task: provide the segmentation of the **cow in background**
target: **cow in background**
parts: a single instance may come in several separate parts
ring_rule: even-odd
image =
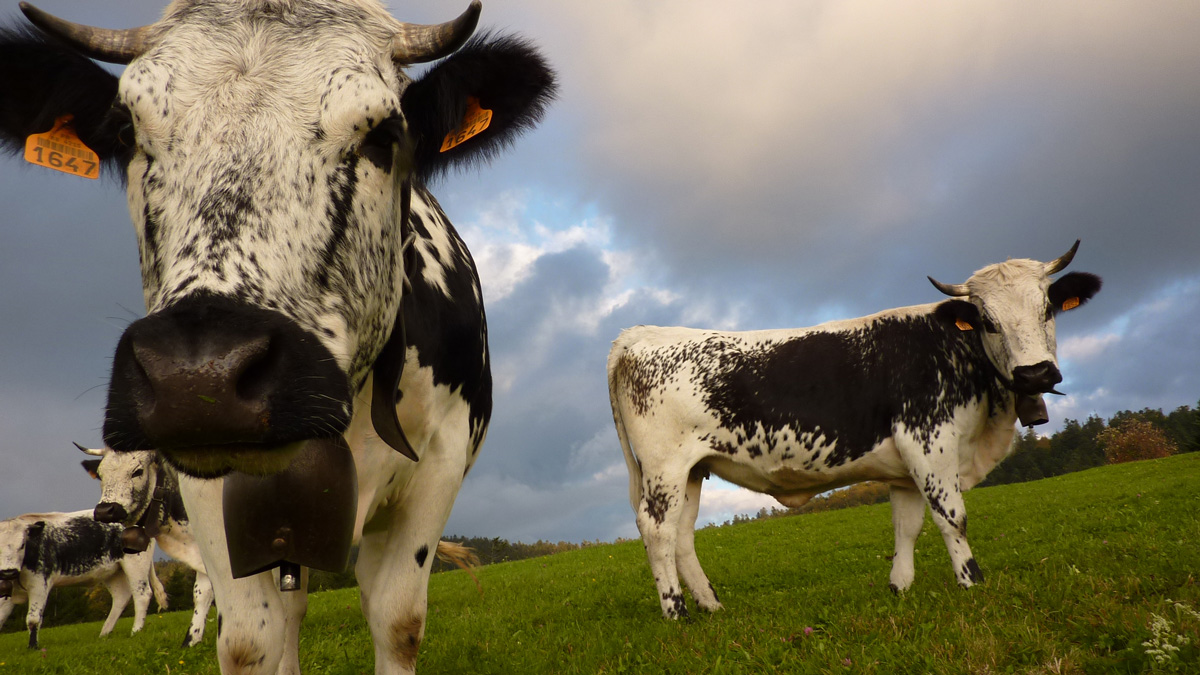
[[[193,591],[194,608],[193,619],[182,645],[186,647],[199,643],[204,637],[205,623],[213,601],[213,589],[204,567],[199,547],[192,534],[180,491],[177,473],[154,451],[115,452],[107,448],[91,449],[75,443],[76,447],[86,454],[102,459],[84,460],[82,464],[89,475],[101,481],[101,498],[93,513],[96,520],[100,522],[143,527],[162,551],[192,568],[196,574]],[[438,559],[467,571],[483,591],[472,569],[479,564],[478,558],[470,548],[449,541],[439,541],[434,553]]]
[[[181,489],[223,621],[216,648],[226,673],[298,672],[299,627],[307,606],[303,592],[284,593],[270,571],[235,573],[225,523],[256,523],[259,512],[237,506],[227,518],[223,490],[247,474],[266,475],[292,468],[298,455],[352,456],[358,503],[351,503],[350,527],[361,541],[355,569],[379,673],[413,673],[426,622],[430,562],[465,476],[483,444],[492,409],[492,381],[482,294],[473,258],[425,184],[440,173],[494,156],[540,119],[555,90],[554,74],[533,45],[515,36],[472,36],[482,7],[476,0],[458,18],[436,26],[400,22],[375,0],[174,0],[153,25],[117,30],[73,24],[21,2],[22,12],[50,38],[12,29],[0,35],[0,90],[22,91],[21,97],[0,98],[0,142],[15,149],[64,120],[106,168],[124,177],[139,253],[147,316],[127,327],[115,351],[104,429],[105,444],[117,451],[159,450],[181,472]],[[318,501],[325,491],[290,489],[300,503]],[[89,59],[127,64],[119,79]],[[407,67],[437,62],[414,77]]]
[[[1012,450],[1016,420],[1046,422],[1041,397],[1062,380],[1056,363],[1056,314],[1080,306],[1100,290],[1100,278],[1083,272],[1050,279],[1073,259],[1079,241],[1067,253],[1050,263],[1022,259],[991,265],[974,273],[964,284],[932,283],[952,300],[891,310],[861,318],[831,322],[811,328],[733,332],[641,326],[625,330],[614,342],[607,365],[612,411],[630,475],[630,497],[666,618],[687,615],[680,576],[702,609],[715,612],[721,606],[696,556],[693,540],[702,482],[710,473],[796,508],[820,492],[868,480],[889,482],[896,550],[890,578],[892,589],[905,590],[914,581],[913,548],[928,506],[948,548],[957,581],[965,588],[983,580],[968,545],[963,491],[973,487]]]
[[[56,586],[102,583],[112,595],[112,607],[99,635],[104,636],[111,632],[132,597],[134,604],[133,634],[142,630],[152,593],[161,612],[167,605],[166,594],[153,569],[153,546],[141,553],[127,555],[123,550],[122,539],[123,527],[95,522],[91,511],[27,514],[0,522],[0,627],[6,621],[15,604],[29,601],[26,622],[29,632],[29,648],[38,648],[38,633],[49,593]]]
[[[203,640],[206,621],[213,602],[213,588],[205,569],[199,547],[192,533],[187,513],[183,503],[176,472],[162,462],[160,455],[152,451],[117,453],[107,449],[91,449],[75,444],[84,453],[101,459],[83,461],[84,468],[101,482],[101,497],[92,514],[98,522],[142,527],[164,553],[190,567],[196,574],[193,589],[194,612],[191,624],[181,644],[186,648]]]

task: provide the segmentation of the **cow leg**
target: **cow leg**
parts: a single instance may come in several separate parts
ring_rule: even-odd
[[[685,508],[685,498],[689,467],[665,469],[661,471],[647,471],[643,474],[641,499],[637,510],[636,521],[642,537],[659,596],[663,616],[668,619],[687,618],[688,612],[677,572],[676,553],[681,519]]]
[[[904,591],[911,585],[915,575],[913,558],[916,539],[923,526],[926,504],[923,496],[918,490],[893,486],[889,489],[895,538],[893,563],[890,578],[890,586],[893,591]]]
[[[8,597],[0,599],[0,629],[2,629],[13,609],[15,604],[14,600],[11,597]]]
[[[134,606],[134,618],[132,633],[138,633],[143,627],[153,593],[150,581],[151,577],[150,573],[153,564],[151,549],[134,557],[138,559],[125,566],[126,578],[130,580],[130,589]],[[127,561],[131,556],[126,556]]]
[[[719,600],[700,564],[694,546],[694,529],[698,513],[703,480],[703,474],[694,470],[689,476],[686,489],[684,504],[678,526],[676,548],[676,561],[680,575],[700,607],[706,611],[714,612],[722,607]]]
[[[285,615],[284,640],[284,655],[291,655],[293,659],[286,658],[281,660],[276,675],[300,675],[298,659],[300,627],[307,611],[308,599],[308,593],[309,569],[301,567],[300,588],[295,591],[280,593]],[[278,588],[278,574],[275,578],[275,588]]]
[[[105,584],[112,598],[112,604],[108,615],[101,629],[100,636],[106,636],[111,633],[132,596],[128,578],[125,574],[121,573],[112,576]]]
[[[939,527],[948,550],[958,583],[965,588],[983,580],[982,573],[969,548],[966,533],[967,517],[957,469],[957,446],[948,443],[944,446],[934,446],[915,452],[909,452],[905,458],[909,466],[910,474],[927,502],[935,524]],[[954,436],[943,432],[943,436]]]
[[[38,635],[47,598],[51,588],[47,580],[43,577],[31,574],[32,578],[26,589],[28,596],[28,608],[26,618],[26,623],[29,634],[28,648],[35,649],[39,647]]]
[[[381,508],[364,526],[355,573],[360,585],[361,605],[371,630],[375,652],[375,673],[389,675],[414,673],[419,646],[424,634],[427,609],[428,581],[437,545],[449,516],[467,465],[468,425],[464,420],[444,422],[440,431],[431,438],[406,485],[389,506]]]
[[[214,592],[221,623],[217,639],[218,660],[223,675],[269,675],[273,673],[299,673],[298,652],[285,653],[288,612],[274,576],[268,572],[240,579],[233,579],[229,564],[223,514],[223,480],[204,480],[180,476],[180,488],[185,507],[191,518],[190,524]]]
[[[184,639],[182,646],[188,647],[198,643],[203,640],[207,617],[213,601],[213,590],[211,581],[205,572],[197,571],[193,589],[194,612],[190,628]]]

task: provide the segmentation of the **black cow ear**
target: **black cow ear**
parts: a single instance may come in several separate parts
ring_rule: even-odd
[[[98,470],[101,460],[95,459],[91,460],[85,460],[81,461],[81,465],[93,479],[99,479]]]
[[[1055,313],[1076,308],[1084,304],[1100,291],[1102,284],[1101,278],[1093,274],[1082,272],[1071,272],[1052,283],[1048,291],[1048,297],[1052,308]]]
[[[45,521],[38,521],[27,526],[27,536],[33,537],[41,535],[45,527]]]
[[[519,135],[539,122],[556,92],[555,75],[539,52],[526,40],[516,36],[483,34],[474,37],[459,50],[430,69],[404,91],[401,105],[415,143],[415,168],[418,179],[427,180],[452,167],[489,160],[507,147]]]
[[[20,153],[30,135],[51,131],[58,119],[70,114],[69,124],[83,144],[98,154],[102,163],[111,168],[121,168],[130,156],[119,143],[111,112],[118,88],[118,78],[84,56],[31,28],[0,27],[0,90],[5,93],[0,98],[0,149]]]
[[[982,322],[978,308],[970,302],[962,300],[952,299],[938,304],[934,312],[934,316],[939,322],[956,327],[959,331],[981,330]]]

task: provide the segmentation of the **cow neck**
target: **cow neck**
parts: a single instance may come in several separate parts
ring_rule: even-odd
[[[164,486],[156,485],[151,500],[136,525],[144,529],[148,537],[153,538],[160,534],[165,506],[165,502],[168,492]]]

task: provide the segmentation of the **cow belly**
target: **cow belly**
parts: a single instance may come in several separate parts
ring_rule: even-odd
[[[869,480],[881,481],[904,486],[912,486],[912,481],[904,464],[893,443],[888,439],[859,459],[834,467],[822,467],[819,462],[807,469],[798,457],[783,462],[771,458],[749,462],[713,456],[704,463],[712,472],[727,481],[754,491],[772,495],[785,506],[797,508],[819,493]]]

